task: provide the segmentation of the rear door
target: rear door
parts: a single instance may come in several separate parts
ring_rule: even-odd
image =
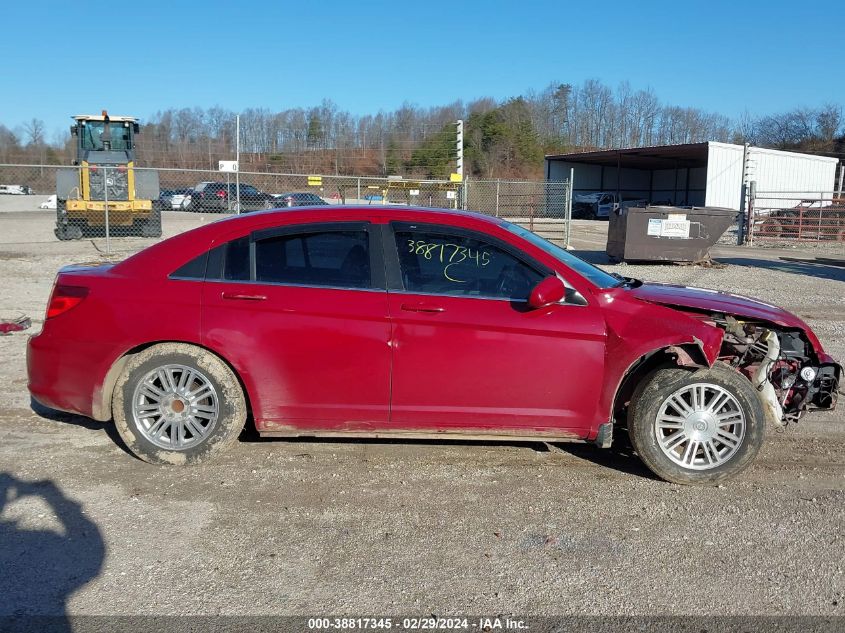
[[[389,302],[393,331],[393,381],[390,425],[396,429],[469,430],[502,434],[564,433],[586,437],[591,431],[602,382],[605,344],[605,324],[599,309],[580,300],[580,304],[559,304],[536,310],[528,309],[527,299],[531,289],[551,271],[508,244],[483,233],[444,226],[409,223],[393,223],[393,240],[387,240],[389,270],[398,269],[398,279],[391,275]]]
[[[290,226],[262,230],[230,241],[210,252],[203,302],[203,340],[211,349],[220,349],[254,387],[257,402],[252,402],[259,430],[302,429],[356,430],[382,427],[388,420],[390,377],[389,327],[383,263],[378,235],[374,238],[367,222],[340,222]]]

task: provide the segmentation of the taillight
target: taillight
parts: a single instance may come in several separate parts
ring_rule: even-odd
[[[217,197],[221,198],[221,199],[226,197],[227,193],[223,190],[218,190],[216,193]]]
[[[88,295],[88,288],[78,286],[60,285],[56,285],[51,296],[47,311],[46,318],[50,319],[66,312],[77,306]]]

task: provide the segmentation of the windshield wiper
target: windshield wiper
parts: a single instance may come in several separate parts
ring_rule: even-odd
[[[616,288],[621,287],[626,287],[635,288],[639,287],[644,284],[641,280],[631,277],[626,277],[621,275],[617,273],[612,273],[612,276],[620,280],[619,282],[612,287]]]

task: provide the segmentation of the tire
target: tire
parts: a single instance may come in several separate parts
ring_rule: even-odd
[[[74,239],[71,235],[66,225],[57,224],[56,228],[54,230],[56,237],[61,241],[69,241]]]
[[[66,224],[58,223],[54,231],[57,238],[61,241],[68,241],[82,239],[84,236],[83,228],[79,225],[75,224]]]
[[[634,392],[628,414],[628,430],[632,445],[646,466],[658,477],[675,484],[714,485],[736,476],[751,464],[763,444],[765,431],[765,419],[761,400],[749,380],[723,363],[718,362],[711,368],[694,371],[674,367],[658,369],[645,379]],[[704,406],[693,407],[693,394]],[[685,413],[682,406],[674,403],[684,403],[689,412]],[[709,405],[717,407],[711,412],[706,410]]]
[[[68,241],[74,239],[71,235],[65,216],[66,212],[66,202],[63,200],[57,200],[56,221],[56,225],[54,232],[57,238],[61,241]]]
[[[150,214],[149,218],[142,223],[141,228],[141,235],[144,237],[149,237],[153,238],[162,236],[162,224],[161,209],[153,209]]]
[[[131,452],[143,461],[164,465],[192,465],[202,463],[232,445],[237,439],[245,423],[247,410],[244,393],[234,372],[216,355],[191,345],[179,343],[163,343],[148,348],[131,357],[117,380],[113,397],[112,411],[117,430]]]

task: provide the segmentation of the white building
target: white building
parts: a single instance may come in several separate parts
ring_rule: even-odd
[[[574,193],[614,192],[623,199],[646,199],[652,202],[680,205],[724,207],[739,210],[744,172],[749,181],[755,181],[757,191],[787,193],[796,204],[803,199],[829,197],[834,190],[838,159],[755,147],[749,147],[746,155],[744,146],[715,142],[620,149],[545,156],[546,179],[554,181],[566,180],[574,168]]]

